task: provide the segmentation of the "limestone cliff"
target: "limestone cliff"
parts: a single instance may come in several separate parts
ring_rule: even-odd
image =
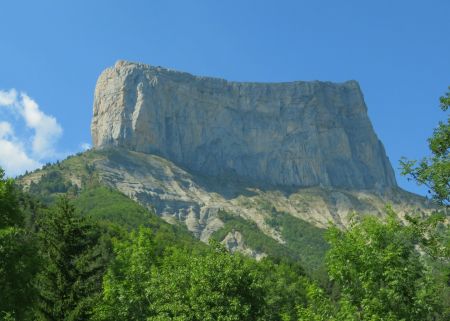
[[[226,80],[196,76],[163,68],[120,61],[114,67],[106,69],[100,76],[95,90],[94,113],[92,123],[92,135],[94,148],[120,147],[133,151],[159,155],[189,170],[208,176],[224,177],[231,176],[263,186],[276,185],[303,187],[318,187],[385,191],[396,187],[395,176],[382,144],[378,139],[369,120],[363,96],[357,82],[334,83],[326,82],[252,83],[230,82]]]

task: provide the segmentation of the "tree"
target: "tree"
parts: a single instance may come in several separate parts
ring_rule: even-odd
[[[93,306],[96,300],[96,295],[100,292],[102,275],[105,268],[105,257],[101,243],[101,235],[100,230],[75,213],[75,208],[65,195],[59,199],[56,206],[45,212],[39,223],[40,254],[44,261],[44,265],[37,277],[37,285],[39,292],[37,315],[39,320],[85,320],[91,315]]]
[[[32,281],[37,271],[38,265],[38,260],[32,236],[24,229],[24,224],[22,212],[18,197],[18,193],[15,188],[13,179],[4,179],[4,171],[0,168],[0,314],[4,319],[7,316],[16,320],[25,320],[30,319],[30,307],[34,303],[35,293]]]
[[[450,206],[450,156],[449,152],[450,146],[450,115],[447,115],[447,121],[439,123],[438,127],[434,131],[432,137],[428,139],[429,146],[432,156],[421,160],[420,162],[413,160],[408,160],[404,158],[401,160],[402,174],[408,176],[414,180],[420,185],[424,185],[429,188],[429,192],[436,201],[441,205]],[[448,111],[450,104],[450,86],[448,92],[440,98],[440,107],[444,112]]]
[[[406,216],[409,226],[418,237],[418,242],[424,259],[442,285],[441,288],[441,301],[446,308],[443,314],[443,320],[450,320],[450,227],[446,215],[442,212],[435,212],[425,217],[413,216]]]
[[[152,315],[148,320],[156,321],[171,320],[200,321],[218,321],[261,320],[265,313],[264,307],[264,291],[262,283],[262,277],[249,261],[236,254],[231,254],[219,244],[213,241],[211,244],[212,250],[205,255],[192,256],[185,252],[176,250],[169,256],[165,257],[160,267],[154,270],[152,286],[150,290],[150,304]]]
[[[419,185],[424,184],[429,188],[429,192],[439,205],[444,205],[447,209],[450,205],[450,156],[449,152],[450,146],[450,115],[447,115],[447,122],[440,122],[438,126],[434,131],[432,136],[428,140],[430,150],[433,156],[425,158],[416,165],[417,161],[410,161],[403,159],[401,163],[403,169],[402,174],[407,175],[412,179],[416,181]],[[434,213],[428,217],[424,218],[414,217],[409,216],[407,218],[412,228],[416,229],[416,234],[420,236],[420,245],[422,250],[430,257],[437,274],[442,276],[447,286],[443,291],[442,300],[447,306],[446,315],[450,318],[450,230],[446,213],[445,211]],[[448,91],[444,96],[440,97],[440,107],[442,111],[447,112],[450,106],[450,86]]]
[[[281,259],[276,259],[277,263],[273,258],[265,258],[258,262],[254,261],[254,268],[259,270],[263,278],[263,284],[265,295],[265,305],[268,313],[265,320],[270,321],[275,321],[296,320],[296,310],[297,306],[306,304],[306,290],[307,280],[303,268],[298,261],[293,261]]]
[[[372,216],[363,216],[360,222],[354,221],[348,230],[343,231],[336,227],[330,227],[328,237],[331,247],[327,255],[327,265],[330,277],[334,281],[339,285],[341,292],[340,306],[349,312],[349,307],[355,311],[356,320],[431,320],[440,313],[439,292],[431,272],[416,249],[419,239],[415,229],[404,225],[396,218],[396,214],[389,208],[386,222]]]
[[[155,245],[152,239],[153,237],[150,229],[141,227],[138,231],[132,231],[125,240],[117,240],[113,243],[115,257],[104,276],[102,298],[95,310],[95,320],[140,320],[145,321],[150,314],[149,306],[150,304],[149,291],[152,279],[151,270],[155,262]]]
[[[123,242],[117,242],[114,247],[116,256],[105,277],[104,281],[102,302],[97,310],[96,320],[157,320],[210,321],[259,320],[264,314],[264,295],[259,273],[243,258],[229,253],[216,243],[207,254],[195,254],[184,249],[170,248],[156,256],[157,250],[151,231],[146,228],[140,228],[139,232],[132,232],[129,239]]]
[[[333,302],[319,286],[313,282],[305,279],[307,304],[303,306],[298,306],[298,321],[359,321],[358,315],[355,307],[351,305],[349,301],[342,297],[338,302]]]
[[[5,178],[4,170],[0,168],[0,228],[11,227],[19,227],[23,226],[23,216],[20,207],[19,201],[18,194],[14,185],[14,180]]]

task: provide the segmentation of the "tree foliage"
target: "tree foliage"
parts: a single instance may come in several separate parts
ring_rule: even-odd
[[[171,248],[166,250],[164,256],[157,256],[150,229],[142,228],[137,232],[132,232],[128,241],[115,243],[116,258],[105,276],[102,302],[97,311],[97,320],[116,320],[117,318],[125,320],[202,320],[206,321],[259,320],[263,313],[263,300],[261,279],[257,271],[252,269],[248,261],[236,255],[231,255],[219,245],[214,245],[213,250],[204,255],[195,255],[184,249]]]
[[[432,136],[428,140],[429,146],[432,156],[424,158],[420,161],[403,159],[401,160],[402,174],[407,175],[416,181],[418,184],[427,186],[432,197],[441,205],[450,206],[450,156],[449,152],[450,146],[450,115],[447,114],[447,120],[439,123],[438,127],[434,129]],[[447,112],[450,105],[450,86],[448,92],[440,98],[440,106],[443,111]]]
[[[309,306],[300,308],[300,320],[306,320],[309,316],[313,320],[377,320],[399,321],[404,320],[433,320],[441,314],[441,303],[438,294],[440,290],[430,269],[425,263],[417,249],[420,237],[416,229],[401,223],[394,212],[388,208],[388,216],[385,222],[378,218],[371,216],[363,216],[359,222],[354,220],[348,230],[342,230],[336,227],[331,227],[328,232],[328,237],[331,247],[327,255],[327,266],[330,278],[339,286],[341,294],[335,306],[330,304],[327,299],[323,299],[323,293],[313,285],[308,288],[308,297],[311,301]]]
[[[45,212],[39,223],[40,254],[44,261],[44,265],[37,277],[37,285],[39,292],[37,315],[40,320],[86,320],[92,312],[92,306],[95,302],[95,295],[101,290],[101,280],[107,255],[101,245],[101,235],[99,230],[75,213],[75,209],[67,197],[61,197],[55,207]]]
[[[265,298],[264,300],[267,311],[270,311],[266,315],[264,320],[271,321],[279,321],[296,320],[296,312],[297,306],[306,304],[306,292],[305,287],[307,279],[303,266],[299,262],[283,259],[265,258],[259,262],[254,262],[254,269],[258,269],[262,275]]]
[[[374,217],[364,217],[360,223],[352,226],[346,233],[334,227],[330,229],[329,237],[332,248],[327,255],[327,263],[331,279],[336,281],[340,286],[343,295],[354,306],[364,319],[421,320],[427,320],[437,308],[434,285],[429,271],[423,262],[416,248],[417,242],[417,236],[409,227],[405,226],[396,218],[396,214],[390,211],[386,223]]]
[[[147,289],[151,280],[151,269],[154,263],[154,243],[153,243],[150,230],[142,227],[138,232],[134,231],[130,233],[129,237],[122,241],[114,240],[114,250],[115,258],[111,263],[104,277],[103,284],[103,291],[101,301],[95,309],[95,319],[98,320],[145,320],[149,312],[149,301]]]
[[[12,179],[5,178],[4,170],[0,168],[0,228],[11,227],[19,227],[23,226],[23,216],[20,207],[19,201],[18,194],[14,185],[14,180]]]
[[[0,315],[18,320],[25,320],[30,316],[31,310],[30,308],[34,302],[35,297],[32,282],[37,271],[39,262],[35,254],[36,248],[34,244],[32,236],[24,229],[24,222],[17,192],[12,179],[5,179],[3,170],[0,168]]]

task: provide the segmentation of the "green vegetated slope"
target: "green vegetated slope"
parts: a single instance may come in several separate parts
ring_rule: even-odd
[[[276,229],[280,230],[282,236],[286,243],[286,247],[292,252],[297,254],[305,266],[313,269],[323,265],[325,254],[328,249],[328,245],[325,239],[325,230],[318,228],[307,222],[283,212],[278,212],[274,210],[273,212],[273,216],[268,223],[274,225]]]
[[[164,245],[185,245],[189,247],[203,246],[182,226],[169,224],[156,215],[153,210],[145,208],[118,191],[100,184],[96,179],[96,174],[88,160],[96,159],[99,155],[92,153],[85,153],[67,159],[63,162],[47,166],[41,171],[29,174],[34,175],[38,174],[40,178],[39,182],[29,184],[27,189],[30,194],[46,205],[51,205],[62,195],[68,194],[78,213],[96,222],[116,225],[127,230],[135,229],[141,226],[148,227],[153,230],[155,240],[159,240]],[[69,177],[76,177],[83,181],[81,189],[71,182]],[[19,184],[26,182],[27,176],[19,178]]]
[[[52,204],[57,197],[67,193],[72,198],[77,209],[82,214],[98,221],[111,222],[127,229],[134,229],[141,225],[150,227],[164,236],[167,242],[172,238],[174,242],[197,243],[195,239],[185,227],[177,224],[173,225],[167,223],[154,213],[153,209],[147,209],[116,190],[101,184],[99,178],[99,169],[95,166],[95,162],[118,156],[112,151],[90,151],[72,156],[61,162],[46,166],[41,170],[19,177],[18,182],[31,194],[35,196],[48,205]],[[299,261],[309,270],[314,270],[323,265],[324,254],[327,249],[327,244],[324,238],[324,229],[320,229],[305,221],[282,212],[277,212],[273,207],[271,217],[265,221],[270,226],[279,232],[286,243],[282,244],[260,231],[256,224],[231,213],[221,212],[220,217],[225,224],[223,228],[213,233],[212,237],[220,242],[232,231],[238,231],[242,234],[246,246],[258,252],[264,253],[275,258],[281,258]]]
[[[136,229],[140,226],[150,227],[153,231],[155,240],[168,245],[173,244],[192,246],[197,246],[199,242],[182,226],[169,224],[156,215],[152,210],[148,210],[121,193],[105,186],[96,186],[83,190],[74,200],[74,204],[81,214],[101,222],[111,222],[129,230]]]
[[[224,239],[228,233],[235,231],[239,231],[244,237],[246,245],[255,251],[265,253],[274,258],[288,258],[301,261],[302,265],[309,270],[315,269],[324,265],[324,259],[328,246],[324,238],[325,230],[316,227],[309,223],[285,213],[273,211],[273,216],[267,223],[279,231],[286,243],[282,244],[270,237],[262,233],[255,224],[240,217],[234,216],[224,212],[220,212],[220,217],[225,223],[224,227],[213,234],[213,238],[220,241]]]

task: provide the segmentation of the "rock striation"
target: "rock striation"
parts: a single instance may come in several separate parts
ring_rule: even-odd
[[[232,82],[220,79],[196,76],[159,67],[119,61],[115,66],[107,69],[99,77],[95,91],[94,110],[91,130],[94,147],[98,149],[119,147],[138,152],[159,155],[187,169],[207,176],[224,177],[234,176],[248,182],[273,186],[318,187],[384,191],[396,186],[395,176],[382,144],[377,137],[371,124],[360,88],[356,81],[337,83],[315,81],[311,82],[264,83]]]

